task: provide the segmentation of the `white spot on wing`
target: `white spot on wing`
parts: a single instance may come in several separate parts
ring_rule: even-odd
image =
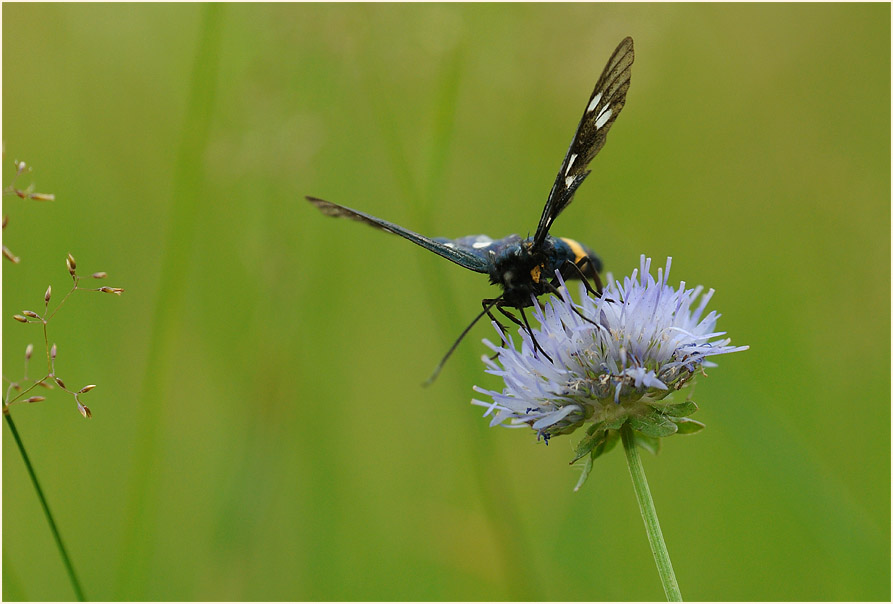
[[[572,154],[569,159],[567,167],[565,171],[565,175],[567,175],[571,168],[572,168],[573,164],[578,156],[578,154]]]
[[[610,118],[612,114],[612,111],[609,106],[605,106],[596,118],[595,125],[597,129],[603,127]]]
[[[451,248],[455,248],[456,247],[454,243],[450,242],[446,242],[444,245],[447,247]]]
[[[566,187],[570,187],[573,182],[574,182],[574,178],[573,176],[569,176],[565,178]]]
[[[474,249],[484,249],[488,247],[493,243],[493,239],[485,235],[478,235],[476,236],[470,236],[463,241],[464,245],[470,245]]]
[[[587,108],[587,113],[593,111],[598,104],[601,99],[602,95],[601,93],[597,93],[599,94],[595,95],[589,104]]]

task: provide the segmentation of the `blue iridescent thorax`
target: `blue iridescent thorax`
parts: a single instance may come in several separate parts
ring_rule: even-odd
[[[485,235],[473,235],[455,239],[440,238],[435,240],[449,246],[469,252],[488,262],[490,282],[502,287],[504,291],[503,298],[508,305],[518,308],[532,306],[531,296],[539,296],[549,291],[546,283],[554,279],[555,270],[563,269],[563,276],[569,279],[578,278],[580,274],[567,264],[576,264],[584,276],[592,279],[601,269],[601,260],[587,247],[572,239],[547,236],[540,247],[534,251],[532,238],[522,239],[518,234],[495,240]]]

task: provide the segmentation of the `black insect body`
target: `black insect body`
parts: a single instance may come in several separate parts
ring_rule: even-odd
[[[549,236],[549,231],[555,219],[571,202],[576,191],[589,173],[588,165],[605,143],[607,133],[623,108],[630,83],[630,74],[634,56],[633,40],[628,36],[618,45],[597,82],[548,197],[534,236],[528,238],[512,235],[495,240],[484,235],[468,236],[456,239],[429,238],[368,214],[313,197],[306,198],[326,215],[352,219],[403,237],[472,271],[488,274],[492,284],[499,285],[503,291],[499,298],[482,300],[483,310],[458,338],[440,364],[431,379],[435,377],[444,363],[470,328],[486,313],[495,320],[491,312],[494,307],[512,321],[529,329],[523,309],[532,305],[534,297],[557,291],[556,269],[567,279],[582,279],[592,291],[589,280],[595,283],[595,292],[602,291],[598,275],[602,267],[601,261],[589,248],[574,240]],[[524,319],[523,323],[506,311],[506,307],[518,309]]]
[[[535,247],[532,239],[522,239],[517,235],[511,235],[500,240],[495,241],[479,250],[488,254],[490,283],[502,287],[503,293],[500,297],[500,306],[523,308],[531,306],[533,297],[554,291],[553,281],[556,270],[561,270],[564,279],[583,278],[595,281],[600,291],[601,287],[598,275],[602,267],[601,260],[588,248],[572,239],[547,236],[540,246]],[[484,236],[477,236],[473,245],[481,245]],[[467,238],[453,241],[458,244]],[[450,242],[439,238],[438,242]]]

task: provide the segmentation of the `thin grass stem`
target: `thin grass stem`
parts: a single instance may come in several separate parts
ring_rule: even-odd
[[[85,601],[85,597],[71,560],[65,547],[45,496],[36,475],[19,434],[9,412],[5,408],[4,417],[17,445],[50,527],[78,601]]]

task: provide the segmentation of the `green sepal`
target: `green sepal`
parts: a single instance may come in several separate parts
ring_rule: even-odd
[[[592,424],[586,431],[587,435],[592,436],[597,432],[606,428],[603,421]]]
[[[602,455],[608,452],[615,446],[619,439],[619,432],[615,431],[606,431],[604,441],[595,446],[591,452],[590,456],[593,461]]]
[[[606,432],[604,429],[604,422],[600,422],[587,429],[587,435],[582,438],[577,444],[575,448],[574,458],[569,462],[572,464],[592,452],[594,448],[603,443],[606,437]]]
[[[573,490],[578,491],[587,480],[593,466],[594,460],[613,449],[620,440],[620,433],[615,430],[603,430],[593,435],[589,435],[595,439],[596,444],[592,447],[588,457],[584,463],[583,469],[579,480]],[[573,461],[577,461],[578,458]]]
[[[678,430],[677,433],[687,435],[699,432],[705,428],[705,424],[686,417],[680,418],[673,418],[673,422],[677,425]]]
[[[699,409],[695,402],[690,400],[680,403],[671,404],[661,407],[654,407],[664,415],[676,418],[686,417],[695,413]]]
[[[620,433],[615,430],[611,430],[607,432],[607,437],[605,443],[599,448],[601,449],[593,452],[595,457],[606,453],[613,449],[620,440]]]
[[[644,417],[630,417],[630,426],[635,430],[649,437],[659,438],[669,436],[677,432],[677,425],[672,421],[658,412],[654,412]]]
[[[634,431],[634,438],[637,445],[651,454],[656,456],[659,452],[661,448],[661,439],[651,437]]]
[[[566,426],[560,429],[557,429],[550,433],[550,436],[566,435],[570,434],[578,429],[584,423],[583,419],[577,422]]]
[[[589,434],[579,441],[575,448],[575,455],[570,463],[571,465],[587,455],[593,460],[599,457],[613,448],[619,440],[619,432],[615,430],[608,430],[604,428],[604,422],[599,422],[588,429]]]
[[[623,415],[606,421],[604,427],[609,430],[619,430],[622,426],[627,420],[629,416]]]
[[[583,467],[582,472],[578,481],[574,488],[574,492],[579,491],[588,478],[593,466],[593,459],[590,457],[586,459]]]

